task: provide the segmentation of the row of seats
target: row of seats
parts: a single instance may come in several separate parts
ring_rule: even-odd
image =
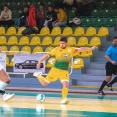
[[[76,58],[75,60],[74,58],[73,65],[73,69],[80,69],[84,67],[84,62],[82,58]],[[53,67],[55,60],[55,58],[50,58],[46,64],[46,68],[50,68]],[[14,65],[14,58],[11,59],[11,62],[7,56],[6,58],[6,66],[9,67],[13,67]],[[69,69],[71,67],[69,64]]]
[[[101,27],[98,32],[97,34],[96,29],[95,27],[89,27],[86,32],[86,35],[83,27],[77,27],[73,33],[73,29],[70,27],[66,27],[63,29],[63,33],[60,27],[54,27],[51,33],[50,32],[49,28],[47,27],[43,27],[40,32],[39,34],[31,34],[33,37],[33,35],[42,36],[48,36],[46,35],[51,36],[105,36],[109,35],[109,32],[107,27]],[[18,31],[19,32],[16,32],[16,28],[14,27],[9,27],[7,31],[8,32],[5,32],[5,28],[4,27],[0,27],[0,35],[7,35],[5,36],[9,35],[13,35],[20,36],[22,35],[22,31],[26,29],[26,27],[20,27]],[[87,20],[88,24],[90,21],[88,18]],[[84,23],[82,25],[84,24],[85,26],[86,24],[84,20]]]
[[[60,43],[60,38],[62,37],[56,37],[54,41],[55,42],[52,42],[52,38],[48,36],[44,37],[42,41],[43,42],[41,42],[39,37],[37,36],[33,37],[29,43],[29,38],[26,36],[21,37],[19,41],[19,43],[17,37],[15,36],[11,36],[8,41],[7,43],[6,41],[6,37],[4,36],[0,36],[0,45],[28,45],[32,46],[30,45],[34,46],[36,45],[47,46],[51,45],[52,46],[58,46]],[[78,42],[76,42],[76,38],[74,37],[68,37],[68,45],[71,46],[100,46],[101,44],[100,38],[98,37],[93,37],[90,42],[88,45],[88,38],[86,37],[80,37],[78,40]]]

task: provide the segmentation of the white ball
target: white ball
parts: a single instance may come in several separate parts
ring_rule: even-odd
[[[42,103],[43,102],[45,101],[45,96],[42,94],[38,94],[36,98],[37,101]]]

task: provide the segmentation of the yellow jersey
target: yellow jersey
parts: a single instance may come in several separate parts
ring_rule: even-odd
[[[49,53],[51,57],[52,56],[55,56],[55,63],[53,67],[59,69],[64,70],[68,70],[69,64],[70,61],[73,56],[73,55],[76,51],[75,47],[67,47],[64,49],[63,50],[60,46],[55,48]]]

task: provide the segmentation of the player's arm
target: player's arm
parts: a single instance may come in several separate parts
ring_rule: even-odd
[[[85,47],[75,48],[75,51],[81,52],[91,50],[93,50],[97,48],[98,47],[94,46],[92,47]]]

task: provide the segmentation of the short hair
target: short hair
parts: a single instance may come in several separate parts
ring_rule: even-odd
[[[115,39],[117,39],[117,37],[114,37],[112,41]]]
[[[3,6],[9,8],[7,4],[6,4]]]
[[[47,6],[53,8],[53,6],[51,5]]]
[[[63,36],[65,37],[61,37],[60,40],[61,41],[67,42],[67,37]]]
[[[59,7],[58,6],[54,6],[54,9],[59,9]]]
[[[25,5],[24,8],[29,8],[29,5]]]
[[[40,5],[44,7],[44,3],[40,3]]]

